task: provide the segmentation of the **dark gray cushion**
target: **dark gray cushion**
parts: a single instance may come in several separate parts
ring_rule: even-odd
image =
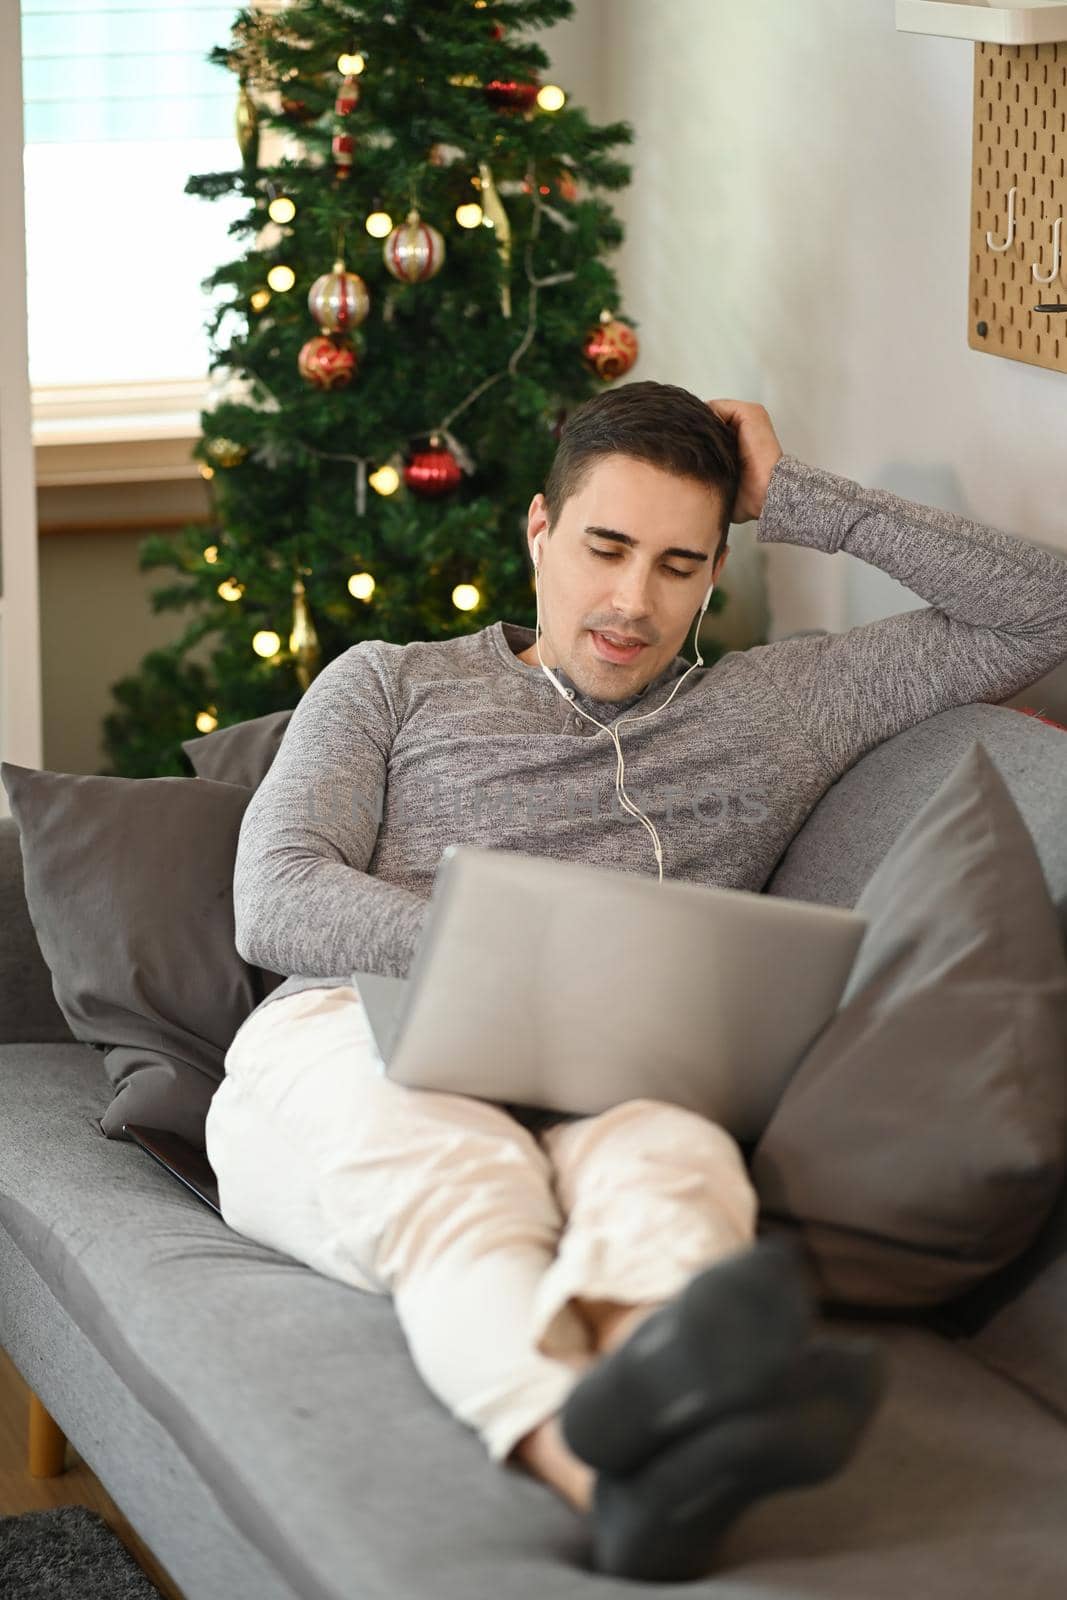
[[[19,831],[28,910],[60,1008],[74,1037],[106,1050],[105,1067],[117,1090],[101,1124],[109,1137],[121,1137],[125,1120],[170,1129],[203,1150],[205,1113],[223,1073],[225,1052],[243,1019],[282,979],[243,962],[234,945],[232,878],[238,832],[252,790],[198,778],[130,778],[54,773],[1,763],[0,773]]]
[[[26,905],[23,867],[17,825],[11,816],[0,818],[0,923],[4,932],[0,944],[0,1042],[71,1042],[73,1036],[54,998],[50,971],[42,956]]]
[[[240,785],[254,790],[264,778],[280,745],[292,713],[290,708],[218,729],[212,733],[184,741],[182,746],[199,777]]]
[[[1032,839],[996,766],[981,743],[977,742],[892,845],[855,904],[870,921],[837,1013],[801,1063],[753,1154],[752,1173],[766,1213],[799,1223],[828,1300],[868,1306],[922,1306],[955,1297],[1014,1258],[1033,1240],[1054,1203],[1067,1167],[1067,969],[1062,936]]]

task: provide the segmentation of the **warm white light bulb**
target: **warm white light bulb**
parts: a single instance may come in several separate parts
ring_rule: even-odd
[[[399,472],[391,465],[387,463],[368,476],[368,481],[378,494],[387,496],[393,494],[399,486],[400,481]]]
[[[277,292],[285,292],[292,288],[296,280],[295,272],[288,265],[276,265],[270,269],[267,275],[268,284]]]
[[[244,585],[229,577],[217,586],[217,592],[225,601],[234,602],[240,599],[244,592]]]
[[[564,91],[557,85],[545,85],[539,91],[536,97],[537,103],[542,110],[551,112],[560,110],[565,103],[566,97]]]
[[[281,643],[280,637],[274,630],[260,630],[252,638],[252,649],[261,657],[268,658],[278,653]]]
[[[347,586],[353,597],[366,601],[370,599],[376,586],[375,578],[368,572],[360,572],[350,576]]]
[[[473,229],[481,225],[483,218],[483,211],[481,206],[475,202],[461,204],[456,208],[455,217],[458,224],[465,229]]]
[[[271,201],[268,207],[268,214],[273,221],[280,224],[288,223],[295,217],[296,209],[294,202],[289,197],[279,196]]]
[[[271,297],[270,291],[264,288],[260,288],[253,292],[250,298],[250,303],[253,310],[257,312],[263,310],[270,301]]]
[[[203,550],[203,559],[209,564],[216,564],[219,558],[219,551],[217,545],[210,545]]]
[[[393,225],[391,216],[383,211],[376,211],[368,214],[365,223],[366,232],[375,238],[384,238],[392,231]]]
[[[356,53],[342,53],[337,60],[337,70],[344,76],[360,75],[364,70],[366,63],[363,55]]]
[[[218,725],[217,717],[213,715],[207,709],[196,714],[195,725],[199,733],[206,734],[215,731]]]
[[[480,602],[481,597],[478,588],[472,584],[461,583],[455,586],[452,592],[451,599],[456,608],[463,611],[473,610]]]

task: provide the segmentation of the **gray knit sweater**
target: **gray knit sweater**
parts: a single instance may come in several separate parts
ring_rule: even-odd
[[[303,987],[347,983],[355,971],[405,975],[413,960],[442,849],[456,841],[657,875],[646,827],[617,804],[615,748],[607,734],[579,717],[542,672],[516,657],[535,640],[531,629],[498,621],[473,634],[441,642],[359,642],[328,664],[298,702],[275,759],[242,818],[234,881],[237,950],[246,960],[288,977],[261,1006]],[[691,673],[661,715],[620,727],[627,794],[651,818],[661,839],[664,877],[758,891],[825,790],[870,748],[945,708],[977,701],[998,702],[1020,691],[1067,657],[1067,561],[1032,543],[785,457],[776,465],[757,529],[757,540],[849,552],[897,578],[931,605],[833,635],[806,636],[732,653]],[[689,663],[679,657],[635,699],[623,704],[576,700],[603,723],[660,706]]]

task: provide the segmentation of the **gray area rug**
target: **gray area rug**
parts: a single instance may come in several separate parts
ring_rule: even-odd
[[[5,1600],[160,1600],[159,1593],[100,1514],[85,1507],[73,1505],[0,1518],[0,1595]]]

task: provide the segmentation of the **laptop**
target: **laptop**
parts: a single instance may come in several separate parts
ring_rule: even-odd
[[[445,848],[435,876],[430,909],[408,978],[353,973],[385,1076],[407,1086],[590,1116],[633,1097],[667,1100],[720,1122],[741,1144],[758,1141],[792,1074],[836,1010],[868,921],[853,911],[745,891],[653,878],[597,866],[465,844]]]
[[[206,1155],[180,1136],[168,1131],[137,1124],[123,1123],[123,1131],[205,1203],[221,1216],[217,1179]]]

